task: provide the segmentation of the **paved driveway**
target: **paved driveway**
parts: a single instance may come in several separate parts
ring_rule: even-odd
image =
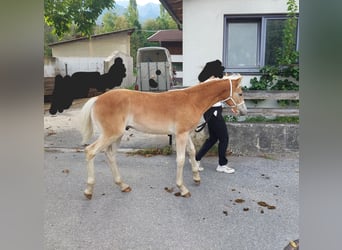
[[[237,171],[233,174],[224,174],[215,172],[217,161],[216,157],[205,157],[202,162],[205,169],[201,174],[201,186],[193,184],[189,162],[185,161],[184,180],[192,195],[189,199],[173,195],[178,191],[175,184],[176,170],[176,155],[147,157],[135,155],[131,156],[122,151],[118,155],[118,162],[123,178],[132,188],[131,193],[122,193],[117,186],[113,184],[111,173],[103,154],[99,154],[95,161],[96,184],[92,201],[83,196],[86,180],[86,169],[84,153],[79,152],[81,137],[71,124],[77,110],[71,110],[54,117],[45,115],[45,157],[44,164],[45,186],[45,214],[44,229],[45,249],[197,249],[268,250],[283,249],[289,241],[299,238],[299,194],[298,190],[299,168],[298,158],[276,156],[270,159],[259,157],[229,156],[230,163]],[[128,131],[122,142],[127,151],[134,146],[167,145],[168,141],[167,136],[152,136],[139,134],[134,131]]]

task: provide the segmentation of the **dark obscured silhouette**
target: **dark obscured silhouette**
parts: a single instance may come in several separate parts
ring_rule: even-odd
[[[205,66],[199,75],[198,78],[200,82],[203,82],[209,78],[213,76],[215,77],[222,78],[223,76],[224,68],[220,60],[214,60],[216,61],[207,62]]]
[[[126,69],[121,57],[115,59],[113,66],[112,65],[107,73],[101,75],[99,72],[76,72],[71,76],[67,75],[64,77],[58,74],[55,78],[55,82],[50,109],[49,110],[50,114],[55,114],[58,112],[62,112],[70,107],[74,99],[88,97],[89,89],[92,88],[99,90],[97,91],[103,92],[107,89],[111,89],[117,86],[120,86],[123,80],[126,76]]]

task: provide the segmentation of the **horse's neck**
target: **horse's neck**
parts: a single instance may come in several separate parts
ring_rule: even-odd
[[[195,89],[193,89],[193,93],[192,94],[196,103],[196,106],[200,108],[201,110],[205,111],[214,104],[220,101],[225,99],[229,96],[230,92],[230,88],[229,84],[225,81],[218,80],[217,82],[203,83],[200,85]]]

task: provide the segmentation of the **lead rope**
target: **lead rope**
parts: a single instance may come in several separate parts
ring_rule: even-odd
[[[206,125],[207,122],[203,122],[202,124],[198,125],[196,129],[195,130],[196,134],[197,133],[203,130]]]

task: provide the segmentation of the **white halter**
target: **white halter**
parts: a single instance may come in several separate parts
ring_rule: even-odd
[[[231,79],[228,78],[230,85],[230,92],[229,97],[221,101],[221,102],[225,102],[229,100],[230,100],[235,104],[232,106],[227,103],[228,106],[232,108],[235,107],[237,107],[244,104],[246,102],[242,101],[241,103],[237,104],[236,103],[234,99],[232,97],[232,83]]]

